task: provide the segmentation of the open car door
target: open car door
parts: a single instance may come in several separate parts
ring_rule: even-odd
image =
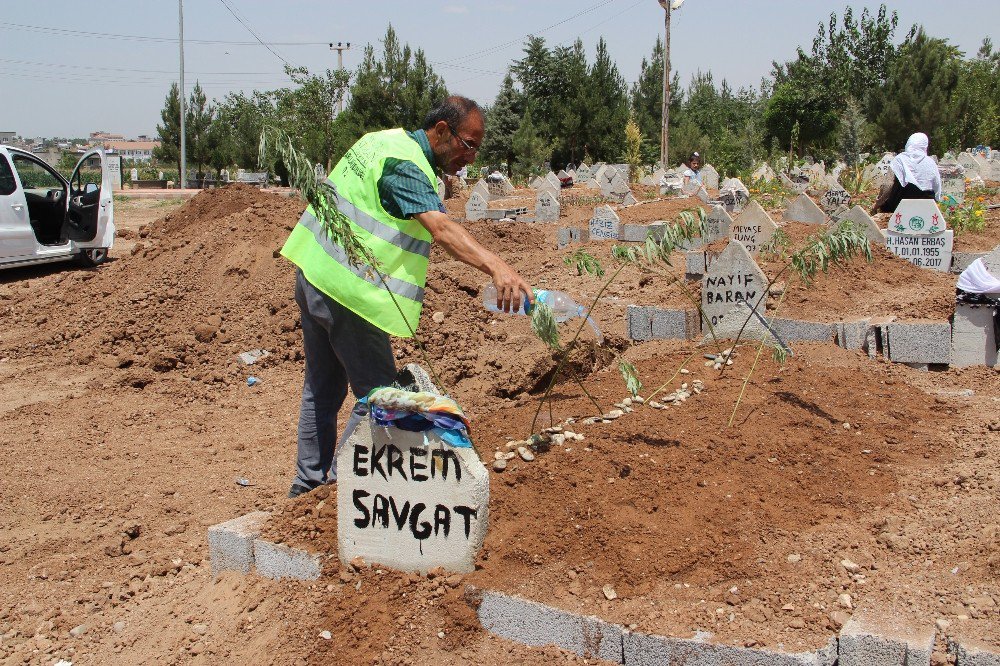
[[[113,195],[110,172],[106,156],[102,147],[87,152],[78,163],[71,177],[69,199],[64,236],[82,248],[110,248],[114,237],[113,208]],[[99,183],[93,182],[94,178],[88,178],[83,167],[96,157],[99,163]]]

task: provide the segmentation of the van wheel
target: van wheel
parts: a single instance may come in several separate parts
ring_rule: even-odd
[[[82,250],[78,256],[79,263],[87,267],[95,267],[105,262],[108,257],[108,248],[93,248]]]

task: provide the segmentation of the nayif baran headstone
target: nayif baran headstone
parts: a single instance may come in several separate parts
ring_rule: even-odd
[[[745,302],[762,312],[767,282],[766,276],[740,242],[731,241],[723,252],[712,260],[703,278],[702,285],[702,309],[705,317],[715,327],[737,302]]]

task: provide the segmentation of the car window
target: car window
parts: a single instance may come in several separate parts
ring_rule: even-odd
[[[22,187],[26,189],[40,188],[45,189],[63,189],[63,183],[50,171],[40,163],[25,156],[14,154],[12,156],[14,167],[21,181]]]
[[[13,172],[6,158],[0,154],[0,196],[11,195],[16,188]]]

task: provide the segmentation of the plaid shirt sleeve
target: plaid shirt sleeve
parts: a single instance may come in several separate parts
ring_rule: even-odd
[[[414,162],[390,159],[384,165],[383,173],[378,183],[379,194],[383,208],[391,215],[401,218],[408,218],[418,214],[433,210],[446,212],[437,192],[429,183],[426,176]]]

